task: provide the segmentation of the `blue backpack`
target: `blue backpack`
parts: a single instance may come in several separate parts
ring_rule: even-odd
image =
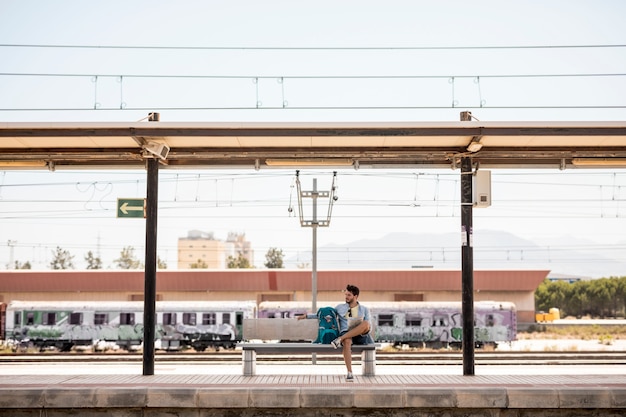
[[[329,344],[339,336],[339,328],[337,316],[337,311],[332,307],[321,307],[317,312],[318,322],[319,320],[318,338],[312,343]]]

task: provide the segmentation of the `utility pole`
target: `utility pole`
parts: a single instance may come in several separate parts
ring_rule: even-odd
[[[333,172],[333,179],[330,193],[327,191],[318,191],[317,186],[317,178],[313,179],[313,191],[302,191],[299,176],[299,169],[296,173],[296,181],[298,193],[298,202],[300,223],[302,227],[312,227],[312,284],[311,288],[312,296],[312,311],[317,312],[317,227],[329,227],[333,204],[338,198],[336,194],[336,178],[337,172]],[[329,199],[327,216],[325,220],[319,220],[317,211],[319,198],[327,198]],[[302,198],[312,198],[312,220],[304,220],[304,218]]]
[[[12,240],[8,240],[7,244],[9,247],[9,264],[7,265],[7,269],[15,269],[14,252],[14,247],[17,242],[18,241]]]
[[[337,200],[336,191],[336,172],[333,172],[333,179],[330,193],[327,191],[318,191],[317,186],[317,178],[313,179],[313,191],[302,191],[299,176],[299,169],[296,172],[296,181],[298,193],[298,202],[300,223],[302,227],[312,227],[312,283],[311,287],[312,301],[312,311],[314,314],[317,310],[317,289],[318,285],[317,278],[317,227],[329,227],[333,204]],[[317,212],[318,198],[329,198],[329,204],[326,220],[319,220]],[[312,220],[306,220],[304,218],[302,198],[312,198]],[[312,363],[316,365],[316,354],[312,353]]]

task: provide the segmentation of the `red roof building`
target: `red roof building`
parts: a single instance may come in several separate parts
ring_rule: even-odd
[[[234,270],[199,270],[160,270],[157,274],[157,300],[171,301],[192,300],[252,300],[311,301],[312,273],[307,270],[264,269]],[[0,302],[7,303],[13,300],[64,301],[108,301],[143,300],[144,272],[140,270],[36,271],[16,270],[0,272]],[[461,301],[461,270],[325,270],[317,273],[317,300],[339,302],[343,300],[343,290],[348,283],[361,288],[360,300],[365,304],[369,301]],[[534,322],[534,291],[550,272],[546,270],[474,270],[474,300],[510,301],[516,304],[519,324]]]

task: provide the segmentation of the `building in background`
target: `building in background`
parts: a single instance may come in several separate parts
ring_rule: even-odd
[[[237,258],[240,254],[248,260],[253,266],[253,251],[251,247],[251,243],[245,240],[245,234],[239,233],[229,233],[226,241],[216,239],[213,232],[205,232],[197,230],[191,230],[186,237],[178,239],[178,256],[177,269],[225,269],[229,257]]]
[[[236,258],[240,255],[246,259],[247,259],[250,265],[254,265],[254,253],[251,246],[251,243],[245,239],[245,233],[234,233],[232,232],[228,234],[226,244],[228,249],[231,253],[229,256]],[[228,256],[225,258],[228,259]]]

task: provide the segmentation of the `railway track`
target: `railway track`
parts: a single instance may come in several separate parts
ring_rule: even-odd
[[[592,352],[475,352],[475,364],[482,365],[588,365],[598,364],[607,365],[626,365],[626,352],[608,352],[604,351]],[[38,354],[0,354],[0,363],[39,363],[70,362],[74,363],[85,362],[142,362],[142,353],[114,353],[108,354],[74,353],[65,354],[53,353],[42,353]],[[463,362],[462,352],[383,352],[377,352],[377,363],[388,365],[457,365]],[[184,353],[159,353],[154,357],[157,363],[177,362],[228,363],[241,363],[241,352],[207,352],[190,354]],[[271,359],[259,357],[259,362],[267,361],[276,362],[300,362],[310,360],[310,355],[274,355]],[[321,362],[332,362],[341,360],[337,355],[327,356],[317,354],[317,360]]]

